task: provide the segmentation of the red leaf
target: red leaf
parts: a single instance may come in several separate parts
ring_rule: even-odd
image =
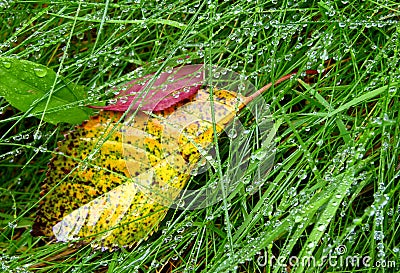
[[[202,64],[198,65],[185,65],[187,66],[173,68],[171,72],[162,72],[152,85],[153,86],[147,86],[153,77],[155,77],[155,73],[150,74],[138,79],[129,82],[123,85],[122,88],[127,87],[129,89],[121,91],[116,97],[118,101],[114,104],[106,106],[90,106],[88,107],[107,110],[118,111],[126,111],[133,102],[132,110],[138,109],[148,111],[160,111],[170,107],[180,102],[193,96],[200,88],[203,83],[204,76],[203,73]]]

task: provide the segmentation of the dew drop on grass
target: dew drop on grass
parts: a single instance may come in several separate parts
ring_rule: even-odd
[[[307,172],[303,170],[301,170],[298,175],[298,179],[299,177],[302,181],[303,180],[307,178]]]
[[[176,235],[174,238],[174,240],[180,242],[182,240],[183,236],[181,235]]]
[[[36,131],[33,136],[34,139],[36,140],[40,140],[42,137],[42,133],[40,131]]]
[[[8,222],[8,224],[7,224],[10,229],[13,229],[17,227],[17,224],[14,222]]]
[[[211,183],[210,183],[209,187],[212,189],[216,189],[218,185],[218,182],[213,182]]]
[[[398,90],[397,89],[395,86],[391,86],[389,89],[389,93],[394,93]]]
[[[360,218],[355,218],[354,220],[353,218],[353,223],[356,225],[361,225],[362,223],[362,219]]]
[[[324,71],[325,67],[323,66],[325,65],[321,64],[319,66],[318,64],[317,71],[319,73],[325,72]]]
[[[183,233],[185,230],[185,228],[181,227],[183,228],[179,228],[177,231],[177,233]]]
[[[383,240],[384,236],[383,232],[381,231],[375,231],[374,234],[374,239],[378,241],[379,241]]]
[[[182,209],[185,205],[185,201],[184,200],[180,200],[176,203],[178,207],[182,207]]]
[[[233,128],[229,130],[228,135],[229,138],[236,138],[237,137],[237,133],[236,129]]]
[[[151,263],[151,267],[153,268],[157,268],[161,266],[161,265],[157,260],[153,260]]]
[[[296,217],[295,215],[294,221],[295,223],[299,223],[299,222],[303,221],[303,217],[299,215],[297,215]]]
[[[383,211],[380,210],[376,211],[375,219],[375,223],[376,225],[380,225],[382,224],[384,220],[384,215],[383,217],[382,212]]]
[[[325,61],[329,59],[329,55],[326,49],[324,49],[324,50],[320,56],[321,60]]]
[[[82,40],[84,37],[84,33],[82,32],[77,34],[76,35],[77,39]]]
[[[244,177],[241,181],[243,184],[249,184],[251,179],[251,176],[248,175]]]

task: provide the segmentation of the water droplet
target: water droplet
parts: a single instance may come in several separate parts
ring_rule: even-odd
[[[328,60],[329,56],[328,52],[325,48],[324,50],[321,54],[320,56],[321,60],[326,61],[324,60]]]
[[[254,186],[252,185],[248,185],[250,186],[246,187],[246,192],[250,193],[251,194],[252,194],[254,190]]]
[[[128,100],[129,100],[127,96],[124,96],[119,99],[120,101],[120,103],[124,104],[128,102]]]
[[[84,37],[84,33],[82,32],[77,34],[76,35],[77,39],[82,40]]]
[[[319,66],[317,68],[317,72],[320,73],[324,72],[324,68],[325,68],[323,64],[319,64]]]
[[[153,260],[151,263],[151,267],[156,268],[160,267],[161,264],[156,260]]]
[[[323,232],[325,230],[326,226],[327,225],[322,225],[317,228],[318,231]]]
[[[36,67],[38,68],[34,68],[34,72],[36,76],[41,78],[46,76],[47,72],[47,69],[46,68]]]
[[[184,207],[185,205],[185,201],[183,200],[178,200],[177,205],[179,207]]]
[[[17,224],[14,222],[9,222],[8,225],[9,228],[13,229],[17,227]]]
[[[384,236],[385,237],[382,231],[375,231],[374,234],[374,239],[379,241],[383,240]]]
[[[180,92],[175,91],[172,93],[172,97],[176,99],[179,98],[180,94]]]
[[[183,237],[182,235],[176,235],[174,238],[175,241],[181,241]]]
[[[241,181],[243,184],[249,184],[251,180],[251,176],[248,175],[244,177]]]
[[[298,175],[297,177],[301,179],[302,180],[306,179],[307,177],[307,172],[305,170],[301,170]]]
[[[4,67],[8,69],[11,68],[11,63],[7,61],[4,61],[2,62]]]
[[[173,72],[173,68],[169,66],[166,66],[165,68],[165,72],[169,74],[171,74]]]
[[[18,141],[19,141],[23,138],[22,137],[21,135],[15,135],[17,136],[13,136],[13,140]]]
[[[303,217],[298,215],[297,215],[294,220],[296,224],[297,223],[298,223],[302,221],[303,219]]]
[[[185,228],[179,228],[177,231],[177,233],[183,233],[185,230]]]
[[[389,93],[394,93],[398,90],[397,89],[395,86],[391,86],[389,89]]]
[[[212,189],[216,189],[218,186],[218,182],[213,182],[211,183],[210,183],[209,187]]]
[[[196,168],[191,170],[190,169],[190,173],[192,176],[196,176],[198,173],[198,169]]]
[[[251,155],[251,160],[253,161],[258,160],[260,161],[264,159],[268,154],[268,149],[262,148],[261,148],[257,150]]]
[[[37,140],[41,139],[42,136],[42,132],[40,131],[36,131],[33,136],[34,139]]]
[[[362,219],[360,218],[355,218],[354,220],[353,218],[353,223],[356,225],[361,225],[362,223]]]
[[[237,137],[237,133],[236,129],[233,128],[229,130],[228,135],[229,138],[236,138]]]

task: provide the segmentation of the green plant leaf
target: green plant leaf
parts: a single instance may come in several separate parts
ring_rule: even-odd
[[[79,101],[84,100],[86,95],[85,88],[81,86],[71,83],[64,79],[58,77],[54,71],[44,66],[29,61],[2,57],[0,60],[0,96],[2,96],[13,106],[22,111],[40,118],[45,111],[44,120],[51,123],[56,124],[60,122],[65,122],[75,124],[87,119],[93,114],[93,110],[86,107],[78,105]]]

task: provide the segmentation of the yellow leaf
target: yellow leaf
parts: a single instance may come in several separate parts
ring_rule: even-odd
[[[32,234],[37,235],[53,236],[60,241],[68,241],[79,238],[88,243],[93,241],[95,247],[109,248],[131,246],[145,239],[157,230],[169,207],[175,200],[190,178],[190,174],[201,158],[201,151],[211,146],[214,140],[213,121],[218,135],[231,122],[237,111],[245,106],[245,98],[233,92],[213,89],[213,99],[211,103],[209,90],[201,89],[190,101],[154,114],[139,112],[131,118],[120,121],[123,113],[103,111],[65,136],[65,140],[60,142],[50,163],[47,177],[43,188],[39,211],[33,227]]]

